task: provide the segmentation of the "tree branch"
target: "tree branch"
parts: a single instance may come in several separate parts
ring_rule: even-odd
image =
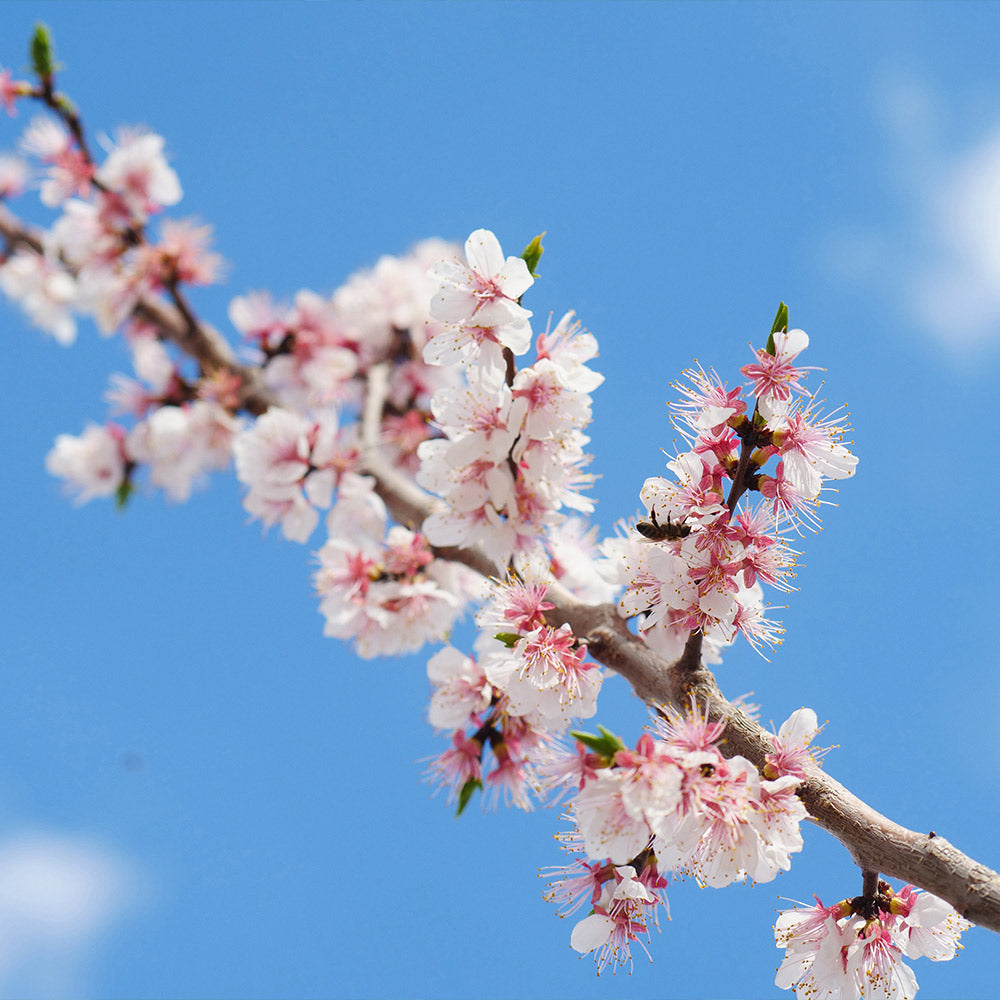
[[[171,342],[190,357],[198,361],[203,369],[226,369],[241,379],[240,407],[255,415],[260,415],[276,402],[264,387],[259,367],[240,364],[226,339],[213,327],[195,318],[189,311],[188,318],[175,306],[153,296],[146,295],[140,298],[132,313],[133,318],[152,324],[164,339]],[[0,234],[12,249],[22,248],[44,255],[43,233],[24,223],[0,202]],[[63,260],[62,266],[75,277],[77,270]]]

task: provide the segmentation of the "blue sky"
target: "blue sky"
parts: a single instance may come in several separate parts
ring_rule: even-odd
[[[602,344],[592,437],[601,530],[638,511],[642,480],[661,473],[674,436],[666,418],[671,382],[694,357],[732,382],[783,298],[812,340],[808,362],[826,368],[824,397],[851,409],[859,471],[826,510],[823,533],[807,538],[782,644],[767,662],[746,648],[732,650],[717,675],[729,696],[749,691],[775,723],[805,703],[827,720],[828,770],[894,820],[942,835],[984,863],[1000,867],[996,650],[999,467],[990,454],[1000,362],[1000,7],[992,4],[60,4],[6,2],[0,64],[20,70],[34,19],[50,22],[69,91],[93,133],[141,122],[163,134],[186,194],[176,213],[212,222],[229,267],[227,284],[194,296],[200,313],[224,328],[229,298],[253,289],[331,291],[355,269],[431,235],[459,240],[483,225],[513,253],[544,229],[547,251],[529,305],[538,317],[572,308]],[[363,662],[321,634],[308,550],[247,524],[236,485],[223,475],[181,507],[149,491],[121,515],[100,502],[75,510],[42,468],[54,436],[102,419],[106,375],[129,364],[123,347],[85,328],[69,351],[30,328],[3,302],[7,571],[0,582],[4,690],[0,699],[0,994],[123,997],[773,997],[775,897],[834,900],[860,892],[860,876],[839,843],[812,827],[791,871],[767,886],[716,891],[680,883],[670,890],[672,917],[630,974],[600,977],[568,948],[570,928],[541,900],[537,868],[558,863],[556,812],[453,815],[420,781],[423,760],[442,746],[426,724],[425,657]],[[994,997],[1000,940],[975,928],[955,962],[914,964],[923,997]],[[623,683],[607,683],[598,720],[633,740],[645,714]],[[0,148],[13,147],[27,114],[0,122]]]

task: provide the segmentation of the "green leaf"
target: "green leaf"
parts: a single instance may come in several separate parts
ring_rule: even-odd
[[[572,731],[570,735],[602,757],[611,761],[619,750],[625,749],[625,745],[619,737],[599,724],[600,736],[580,731]]]
[[[766,352],[773,356],[775,352],[774,334],[788,329],[788,307],[782,300],[779,305],[765,348]]]
[[[131,480],[126,477],[118,487],[115,494],[115,501],[116,507],[119,511],[124,510],[134,490]]]
[[[33,70],[43,83],[50,81],[54,71],[53,48],[50,30],[46,24],[37,21],[30,45],[30,54]]]
[[[513,648],[522,637],[516,633],[503,632],[495,634],[495,638],[500,642],[504,644],[508,649]]]
[[[482,789],[482,784],[478,779],[470,778],[465,782],[460,791],[456,813],[456,817],[461,815],[465,809],[475,791]]]
[[[540,259],[544,251],[541,241],[547,232],[543,232],[537,236],[525,247],[520,256],[526,262],[529,272],[532,277],[538,277],[537,268]]]

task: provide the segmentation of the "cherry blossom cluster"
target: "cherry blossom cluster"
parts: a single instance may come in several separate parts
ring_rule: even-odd
[[[672,405],[674,421],[689,447],[667,464],[675,478],[654,477],[647,480],[639,494],[650,519],[637,524],[638,534],[606,544],[606,549],[617,565],[617,580],[626,587],[618,606],[623,617],[640,617],[638,628],[648,643],[668,659],[679,657],[691,632],[701,633],[705,662],[719,662],[719,651],[741,633],[755,648],[778,641],[781,627],[766,617],[762,583],[787,591],[795,555],[786,542],[786,530],[814,524],[824,480],[853,476],[857,460],[840,442],[847,426],[832,417],[822,417],[802,383],[808,371],[794,363],[809,341],[803,330],[787,330],[787,310],[782,309],[766,348],[755,352],[756,362],[742,368],[756,401],[752,411],[742,388],[728,389],[712,371],[689,370],[680,401]],[[739,505],[740,498],[757,492],[758,502]],[[772,459],[777,459],[773,474],[763,471]]]
[[[151,484],[162,488],[173,501],[187,501],[193,489],[209,471],[225,469],[230,461],[233,440],[241,425],[225,398],[224,381],[206,378],[195,388],[185,379],[150,326],[134,322],[125,336],[131,349],[134,368],[141,380],[121,375],[114,376],[106,397],[115,413],[136,418],[130,429],[117,422],[89,425],[81,436],[59,435],[45,462],[49,472],[65,480],[67,487],[80,503],[99,497],[116,497],[123,503],[133,487],[133,477],[140,466],[147,468]]]
[[[101,163],[94,162],[80,139],[64,122],[41,116],[34,118],[21,138],[21,149],[35,161],[34,174],[43,204],[61,213],[46,233],[41,253],[18,247],[0,267],[0,288],[23,307],[35,324],[66,345],[76,338],[75,312],[91,315],[103,333],[113,333],[131,314],[143,295],[161,291],[172,283],[211,284],[217,277],[221,259],[208,249],[210,229],[187,222],[165,222],[158,240],[150,240],[145,230],[150,217],[179,202],[183,193],[177,176],[165,159],[163,137],[135,129],[120,129]]]
[[[488,746],[496,765],[485,777],[485,789],[501,788],[505,799],[522,808],[530,808],[529,792],[540,791],[535,771],[539,753],[549,747],[553,734],[565,731],[571,720],[591,717],[596,711],[596,700],[604,677],[597,664],[586,659],[586,646],[578,641],[567,624],[553,629],[544,616],[554,606],[545,599],[546,585],[511,580],[492,583],[486,602],[476,617],[479,632],[475,645],[476,657],[468,657],[449,645],[428,662],[428,675],[435,688],[428,713],[430,723],[438,729],[454,729],[451,747],[431,764],[431,775],[438,783],[451,786],[453,798],[473,782],[482,785],[484,752]]]
[[[402,257],[382,256],[372,269],[356,272],[328,298],[306,289],[297,292],[291,304],[277,302],[265,291],[234,298],[228,311],[232,324],[256,350],[254,358],[262,366],[266,386],[283,407],[300,412],[331,406],[358,406],[361,389],[359,378],[374,364],[392,358],[393,368],[388,400],[393,412],[386,416],[385,442],[400,451],[411,468],[415,467],[415,447],[429,435],[425,413],[430,396],[448,380],[452,372],[425,364],[422,355],[428,341],[444,327],[430,316],[429,304],[437,283],[427,274],[430,266],[456,249],[441,240],[426,240]]]
[[[495,235],[480,229],[470,236],[465,247],[466,262],[445,260],[431,271],[440,284],[431,304],[431,316],[450,324],[427,343],[423,358],[430,363],[463,367],[468,385],[461,393],[446,385],[432,398],[431,411],[443,437],[420,444],[418,484],[445,501],[424,523],[424,530],[433,545],[480,545],[502,572],[511,562],[520,569],[541,559],[544,532],[562,521],[564,506],[588,514],[594,504],[580,493],[594,478],[583,471],[590,458],[582,450],[589,439],[581,431],[591,420],[591,393],[604,379],[585,365],[597,352],[596,340],[567,314],[555,328],[537,337],[535,363],[516,372],[514,357],[526,353],[531,343],[530,312],[520,305],[520,297],[534,281],[523,258],[504,257]]]
[[[817,896],[817,906],[789,909],[780,914],[774,929],[777,946],[786,950],[775,980],[777,986],[795,991],[798,996],[812,1000],[911,1000],[919,989],[913,971],[902,959],[927,957],[934,961],[950,960],[961,947],[959,937],[970,925],[946,901],[908,885],[896,893],[882,880],[874,897],[858,897],[825,907]]]
[[[422,535],[399,525],[388,526],[388,515],[383,501],[373,490],[373,480],[350,473],[343,478],[337,501],[327,518],[328,539],[316,555],[320,564],[314,580],[325,622],[324,635],[354,640],[357,652],[364,657],[387,656],[413,651],[446,635],[467,602],[481,588],[481,579],[464,566],[436,558]]]
[[[581,953],[597,951],[598,967],[630,961],[629,943],[647,933],[669,873],[691,875],[702,885],[720,887],[743,881],[766,882],[790,867],[790,856],[803,848],[799,826],[807,812],[796,794],[803,761],[812,755],[807,747],[817,730],[815,713],[801,708],[781,727],[768,762],[770,777],[762,777],[751,763],[740,756],[724,757],[720,749],[724,728],[693,705],[686,715],[665,709],[655,721],[653,731],[642,734],[633,752],[606,729],[598,736],[577,732],[576,753],[551,751],[542,775],[550,788],[576,786],[569,813],[576,827],[563,837],[567,848],[587,856],[558,871],[549,896],[571,913],[588,897],[593,911],[575,927],[570,943]]]

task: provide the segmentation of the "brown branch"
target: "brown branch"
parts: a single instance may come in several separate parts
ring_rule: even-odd
[[[880,872],[913,884],[948,901],[965,918],[1000,933],[1000,875],[959,851],[942,837],[914,832],[881,815],[815,764],[809,764],[799,794],[811,817],[845,846],[862,870]],[[626,679],[638,696],[650,703],[688,707],[692,698],[707,708],[710,719],[726,722],[723,749],[728,756],[741,755],[761,770],[774,747],[772,736],[723,696],[711,671],[693,661],[694,645],[674,665],[655,653],[639,637],[631,633],[613,605],[585,605],[558,584],[552,584],[546,596],[556,607],[545,616],[555,624],[568,623],[579,638],[586,641],[591,656]],[[395,469],[369,453],[366,462],[392,515],[404,524],[419,525],[431,510],[432,498]],[[496,575],[492,562],[478,549],[436,549],[438,556],[463,563],[485,575]]]
[[[240,407],[255,415],[259,415],[275,402],[264,386],[259,367],[240,364],[226,339],[212,326],[196,319],[189,309],[187,317],[175,306],[157,297],[148,295],[141,297],[132,311],[132,317],[154,325],[164,339],[173,343],[190,357],[198,361],[203,369],[225,369],[239,376],[241,382]],[[45,251],[42,233],[22,222],[4,205],[0,203],[0,234],[12,249],[22,248],[41,254]],[[75,275],[77,270],[64,261],[63,265],[69,273]]]

